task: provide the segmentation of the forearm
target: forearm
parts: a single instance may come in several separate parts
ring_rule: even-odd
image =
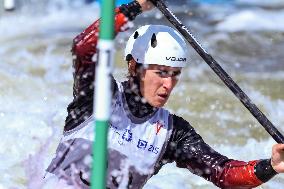
[[[96,56],[98,37],[99,39],[99,34],[100,20],[97,20],[87,28],[80,34],[74,39],[72,51],[74,59],[73,58],[74,76],[74,81],[73,94],[76,98],[86,87],[91,85],[94,79],[95,65],[96,62],[92,60],[92,56]],[[134,19],[141,11],[141,6],[136,2],[132,2],[128,4],[120,6],[121,7],[116,8],[115,12],[115,36],[119,32],[124,31],[128,29],[126,26],[128,21]],[[86,91],[83,92],[86,93]]]
[[[251,161],[247,163],[247,162],[233,160],[231,161],[226,163],[223,169],[223,170],[218,176],[217,182],[215,184],[223,188],[239,188],[237,187],[246,188],[253,188],[258,186],[272,178],[272,177],[276,175],[276,173],[272,168],[269,160]]]
[[[74,39],[73,42],[72,53],[74,58],[73,61],[73,66],[74,70],[73,77],[74,77],[73,94],[74,98],[78,97],[83,92],[86,96],[89,91],[93,92],[93,83],[95,76],[95,69],[96,61],[94,61],[93,57],[96,56],[98,40],[99,36],[100,18],[92,24]],[[120,11],[117,7],[115,17],[115,34],[120,31],[122,27],[127,21],[126,17]]]
[[[99,35],[100,19],[99,19],[93,23],[74,39],[72,51],[74,55],[79,56],[75,58],[80,58],[84,59],[89,62],[92,62],[92,57],[96,52]],[[129,20],[134,20],[137,15],[141,13],[142,10],[140,4],[134,1],[126,5],[123,5],[115,9],[115,35],[119,32],[124,31],[128,29],[127,24]]]
[[[266,182],[276,175],[277,173],[273,168],[271,164],[271,160],[269,159],[263,159],[265,160],[260,160],[256,165],[254,168],[255,175],[256,175],[258,179],[259,179],[263,182]]]
[[[258,179],[254,172],[255,172],[254,169],[258,161],[251,161],[247,163],[242,161],[232,160],[225,164],[221,171],[216,175],[214,184],[222,188],[251,188],[256,187],[263,183],[262,181]]]
[[[95,74],[95,68],[96,62],[92,60],[92,57],[95,56],[97,47],[100,20],[97,20],[76,37],[74,41],[72,50],[74,59],[73,60],[73,64],[74,70],[73,74],[74,78],[73,91],[73,101],[69,105],[67,109],[68,113],[66,118],[64,130],[66,131],[74,128],[85,120],[92,115],[93,111],[94,80]],[[133,20],[141,11],[139,5],[136,1],[127,5],[124,5],[116,9],[115,18],[115,34],[121,31],[126,30],[125,24],[127,24],[128,20]],[[112,77],[112,85],[113,93],[115,90],[115,83]]]

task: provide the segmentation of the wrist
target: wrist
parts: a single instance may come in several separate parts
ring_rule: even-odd
[[[263,181],[261,182],[266,182],[276,175],[277,173],[273,168],[271,164],[271,159],[263,159],[265,160],[260,160],[255,166],[254,170],[255,174],[259,180]]]
[[[142,13],[142,8],[138,1],[135,1],[131,2],[127,4],[122,4],[119,8],[121,13],[122,13],[127,17],[128,17],[129,20],[134,20],[136,17],[137,16]]]

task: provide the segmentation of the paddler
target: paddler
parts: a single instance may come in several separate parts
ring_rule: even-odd
[[[217,152],[209,146],[187,121],[177,115],[171,113],[163,107],[167,101],[178,81],[183,68],[189,63],[186,52],[187,46],[182,36],[176,31],[170,27],[162,25],[146,25],[139,28],[130,36],[125,49],[125,58],[127,62],[129,75],[126,81],[118,82],[112,76],[112,116],[109,124],[108,143],[108,155],[107,188],[111,189],[125,187],[134,189],[142,188],[149,178],[160,170],[166,163],[175,162],[177,167],[187,169],[192,173],[200,176],[221,188],[251,188],[256,187],[269,180],[278,173],[284,172],[284,144],[273,145],[271,158],[246,162],[231,159]],[[67,108],[68,114],[65,123],[63,136],[56,152],[56,156],[47,169],[48,174],[46,178],[57,177],[60,183],[81,188],[90,188],[91,162],[92,158],[93,128],[94,114],[93,116],[94,72],[96,63],[94,58],[97,52],[98,31],[101,23],[97,20],[74,39],[72,51],[74,56],[74,73],[73,100]],[[145,0],[138,0],[116,8],[115,25],[116,34],[127,30],[129,21],[133,21],[141,13],[152,9],[153,5]]]

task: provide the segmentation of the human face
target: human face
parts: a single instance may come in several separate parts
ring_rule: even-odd
[[[173,88],[174,88],[178,81],[178,76],[179,76],[181,72],[181,68],[158,65],[150,65],[146,68],[144,68],[140,76],[140,90],[142,95],[146,100],[148,103],[154,107],[162,107],[167,101],[170,95]]]

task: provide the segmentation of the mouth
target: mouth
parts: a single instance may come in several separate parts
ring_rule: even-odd
[[[166,100],[168,97],[168,95],[166,94],[158,94],[158,95],[161,99]]]

